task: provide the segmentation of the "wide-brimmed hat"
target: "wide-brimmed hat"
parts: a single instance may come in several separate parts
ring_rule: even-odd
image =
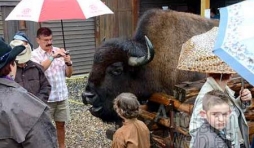
[[[0,38],[0,69],[2,69],[5,65],[14,60],[15,60],[16,56],[20,53],[25,49],[25,46],[21,45],[17,46],[13,48],[10,47],[10,45],[6,44],[2,38]]]
[[[200,72],[205,73],[227,73],[231,74],[236,72],[230,68],[227,64],[218,57],[212,53],[217,35],[218,31],[218,27],[214,27],[209,31],[205,33],[198,35],[194,36],[182,45],[182,48],[179,59],[177,69],[183,70]]]
[[[25,50],[24,50],[18,55],[17,55],[16,59],[19,64],[25,63],[31,59],[31,54],[32,50],[30,44],[28,44],[24,45],[24,42],[21,40],[14,40],[10,42],[10,46],[13,48],[16,46],[23,45],[26,47]]]

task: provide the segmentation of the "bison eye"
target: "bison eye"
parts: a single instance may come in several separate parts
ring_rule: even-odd
[[[117,76],[122,74],[123,70],[123,66],[122,62],[118,62],[114,63],[107,68],[107,71],[111,74]]]
[[[122,67],[118,67],[114,69],[110,72],[114,75],[121,75],[123,71],[123,68]]]

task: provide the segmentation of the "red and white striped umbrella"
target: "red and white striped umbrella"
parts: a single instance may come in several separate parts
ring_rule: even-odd
[[[98,16],[106,14],[113,14],[113,12],[100,0],[21,0],[18,4],[11,12],[7,17],[5,20],[23,20],[28,21],[41,22],[53,20],[61,20],[62,33],[63,39],[64,48],[66,48],[65,43],[64,31],[63,22],[62,20],[78,19],[87,19],[91,17]]]
[[[100,0],[22,0],[19,3],[7,17],[5,20],[24,20],[29,21],[40,22],[54,20],[58,20],[79,19],[84,19],[105,14],[113,14],[113,12]]]

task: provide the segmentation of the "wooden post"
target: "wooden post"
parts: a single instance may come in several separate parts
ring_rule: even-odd
[[[140,0],[132,0],[132,14],[133,12],[132,21],[132,32],[134,32],[138,21],[139,13],[140,9],[139,11]]]
[[[209,9],[210,7],[210,0],[201,0],[201,9],[200,7],[201,11],[201,16],[204,16],[205,14],[205,9]]]
[[[26,30],[26,22],[22,20],[20,21],[19,22],[19,30],[23,30],[22,31]]]

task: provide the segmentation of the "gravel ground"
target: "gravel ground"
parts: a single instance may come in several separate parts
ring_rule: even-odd
[[[106,136],[106,129],[113,128],[115,124],[111,124],[103,123],[100,119],[93,116],[91,114],[88,110],[90,106],[86,106],[82,103],[81,98],[81,94],[83,90],[87,80],[82,77],[78,78],[68,79],[67,82],[69,90],[70,96],[69,101],[70,105],[71,117],[71,121],[67,124],[66,129],[66,144],[68,148],[109,148],[111,144],[111,140],[107,139]]]
[[[70,97],[69,99],[71,115],[71,121],[67,124],[66,137],[66,143],[68,148],[110,148],[111,142],[111,140],[107,139],[106,136],[106,130],[110,128],[114,128],[115,126],[116,125],[112,124],[103,123],[100,119],[93,116],[91,114],[88,110],[91,106],[86,106],[82,103],[81,96],[82,93],[85,87],[86,83],[87,76],[83,76],[79,77],[72,77],[71,79],[67,79],[67,83],[69,91]],[[182,145],[178,147],[181,148],[186,147],[181,144],[182,143],[187,142],[188,144],[188,139],[182,139],[181,136],[177,137],[181,139],[177,143]],[[252,128],[254,127],[253,123]]]

